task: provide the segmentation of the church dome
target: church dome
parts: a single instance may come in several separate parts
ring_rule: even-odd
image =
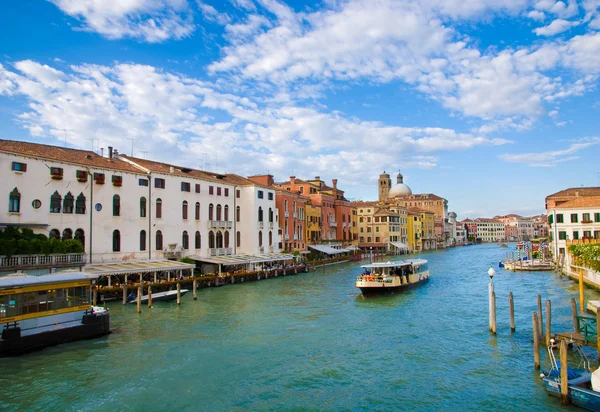
[[[398,183],[393,186],[392,187],[389,192],[389,196],[390,198],[411,195],[412,191],[409,186],[403,183]]]
[[[397,178],[397,183],[391,187],[390,191],[389,192],[389,198],[400,197],[405,196],[412,195],[412,191],[409,186],[403,183],[403,175],[400,173],[398,173]]]

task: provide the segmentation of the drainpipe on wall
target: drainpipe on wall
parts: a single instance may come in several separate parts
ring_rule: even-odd
[[[151,216],[152,212],[152,196],[151,189],[152,187],[151,172],[148,172],[148,185],[149,189],[148,198],[148,256],[150,261],[152,259],[151,255],[152,255],[151,247],[152,241],[151,243],[152,235],[152,225],[151,220],[152,222]]]

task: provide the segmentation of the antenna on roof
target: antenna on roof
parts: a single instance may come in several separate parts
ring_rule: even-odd
[[[147,155],[148,151],[142,151],[140,152],[144,154],[144,159],[147,159]]]
[[[135,139],[131,138],[126,138],[127,140],[131,140],[131,157],[133,157],[133,144]]]
[[[63,129],[64,131],[64,139],[65,149],[67,146],[67,129]]]
[[[99,141],[99,139],[94,137],[90,138],[86,138],[86,140],[90,140],[92,142],[92,146],[91,150],[94,151],[94,143],[95,141]]]

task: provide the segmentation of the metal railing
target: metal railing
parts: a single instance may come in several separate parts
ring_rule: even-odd
[[[274,223],[272,222],[270,222],[268,223],[269,229],[273,229],[274,227]]]
[[[289,234],[285,234],[285,239],[286,241],[290,239],[290,238]]]
[[[5,269],[20,268],[46,267],[61,266],[77,266],[86,264],[86,255],[82,253],[83,254],[63,254],[41,255],[26,255],[0,256],[0,268]]]
[[[259,247],[259,252],[262,253],[264,252],[264,247],[262,246]]]
[[[287,217],[285,218],[289,217],[289,213],[286,209],[286,211],[284,211],[284,217]]]
[[[274,248],[273,246],[269,246],[268,251],[270,253],[274,253]]]
[[[258,228],[260,229],[264,229],[264,222],[260,221],[258,223]]]
[[[330,221],[329,224],[330,227],[337,227],[337,222],[333,221]]]

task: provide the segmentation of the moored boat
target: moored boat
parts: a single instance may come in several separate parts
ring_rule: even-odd
[[[419,285],[427,281],[430,276],[427,260],[421,259],[406,260],[389,262],[377,262],[361,266],[365,271],[357,277],[355,286],[360,289],[363,295],[387,293],[405,290]]]
[[[69,272],[38,276],[33,276],[18,274],[0,278],[0,323],[2,330],[0,341],[0,356],[14,356],[62,343],[101,336],[110,333],[109,310],[91,305],[91,289],[93,277],[81,272]]]
[[[574,348],[578,354],[581,360],[577,368],[572,368],[567,364],[568,394],[569,400],[575,405],[591,411],[600,411],[600,368],[592,373],[589,360],[580,345],[574,343]],[[561,391],[561,379],[560,375],[562,365],[556,359],[553,351],[556,346],[552,338],[551,344],[548,348],[548,352],[552,367],[550,371],[541,374],[545,386],[549,394],[555,396],[560,397]]]
[[[152,302],[165,301],[171,301],[176,300],[177,296],[177,290],[171,290],[171,291],[152,293]],[[128,299],[127,298],[128,303],[137,304],[137,297],[135,294],[131,294]],[[148,295],[143,295],[141,298],[141,303],[147,303],[148,299]],[[189,291],[186,289],[180,289],[180,296],[182,296]]]

